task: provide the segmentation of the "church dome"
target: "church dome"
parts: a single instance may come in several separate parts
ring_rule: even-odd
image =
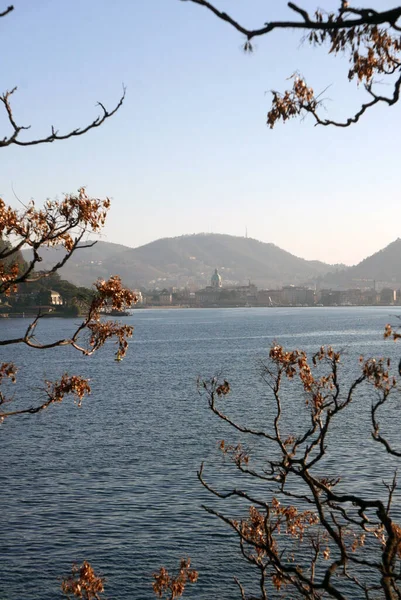
[[[217,288],[223,287],[222,286],[222,280],[220,274],[219,274],[217,269],[215,269],[214,273],[211,278],[211,283],[212,287]]]

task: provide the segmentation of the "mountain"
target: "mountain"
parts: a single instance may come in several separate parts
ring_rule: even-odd
[[[399,238],[383,249],[366,258],[356,265],[340,271],[330,273],[325,276],[323,280],[324,284],[330,287],[373,287],[374,282],[380,284],[380,288],[387,286],[395,288],[401,287],[401,239]]]
[[[309,261],[295,256],[270,243],[265,243],[249,238],[218,234],[196,234],[170,238],[160,239],[140,247],[134,248],[100,241],[93,247],[76,251],[60,272],[61,277],[81,286],[87,286],[99,277],[105,278],[113,274],[119,274],[126,286],[152,288],[174,286],[180,287],[209,285],[212,272],[217,267],[223,279],[223,284],[235,284],[246,283],[250,280],[260,287],[274,287],[286,284],[303,284],[324,275],[336,268],[318,261]],[[41,251],[42,260],[41,268],[45,269],[61,259],[63,250],[59,248],[46,248]]]
[[[2,238],[0,234],[0,264],[5,270],[7,272],[11,266],[17,263],[20,265],[23,265],[24,261],[22,252],[19,250],[13,253],[5,258],[1,258],[3,252],[6,253],[12,248],[12,244],[7,240]]]

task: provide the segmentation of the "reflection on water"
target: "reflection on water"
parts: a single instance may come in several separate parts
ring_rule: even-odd
[[[29,403],[39,393],[40,380],[59,377],[65,371],[90,377],[93,393],[80,410],[66,402],[36,416],[8,420],[0,429],[2,457],[0,476],[0,554],[2,561],[0,596],[2,600],[49,600],[58,597],[58,576],[68,571],[72,562],[87,559],[107,577],[107,598],[122,600],[150,598],[152,573],[162,564],[173,568],[182,556],[190,555],[200,574],[199,584],[187,593],[188,598],[231,600],[238,595],[231,576],[242,572],[243,566],[236,544],[227,530],[199,508],[202,503],[217,504],[197,482],[196,471],[204,458],[208,474],[228,487],[231,479],[226,467],[218,476],[216,441],[231,435],[232,441],[239,441],[225,426],[212,418],[196,391],[196,376],[223,372],[234,388],[226,409],[242,422],[268,424],[264,400],[266,393],[259,378],[260,364],[267,356],[270,343],[276,339],[288,348],[301,347],[313,352],[325,343],[344,350],[344,377],[349,381],[362,353],[367,356],[401,354],[401,348],[382,338],[385,323],[395,322],[399,309],[385,308],[290,309],[139,310],[126,320],[135,324],[135,334],[127,359],[118,364],[112,360],[113,344],[87,360],[65,347],[43,353],[16,346],[2,350],[1,360],[13,360],[20,366],[18,395]],[[344,486],[352,485],[355,492],[367,486],[377,494],[383,478],[391,475],[391,464],[376,445],[369,443],[368,423],[369,398],[362,393],[341,425],[335,429],[328,467],[344,477]],[[73,321],[51,319],[41,322],[43,340],[65,333]],[[0,338],[13,336],[26,328],[26,320],[1,320]],[[286,399],[289,428],[303,400],[290,392]],[[395,440],[399,439],[398,420],[383,421]],[[398,415],[400,402],[396,398],[394,405]]]

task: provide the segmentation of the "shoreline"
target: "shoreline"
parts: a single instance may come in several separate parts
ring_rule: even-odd
[[[189,309],[193,310],[226,309],[314,309],[337,309],[370,308],[388,308],[392,309],[397,308],[401,309],[401,305],[357,305],[319,306],[315,305],[305,306],[293,306],[289,305],[273,306],[201,306],[179,305],[152,305],[132,308],[130,314],[118,315],[113,315],[113,317],[120,318],[131,317],[137,310],[176,310]],[[3,319],[34,319],[39,315],[36,313],[0,313],[0,321]],[[79,315],[75,316],[58,314],[47,313],[41,316],[47,318],[60,318],[64,319],[77,318],[82,318],[86,315]]]

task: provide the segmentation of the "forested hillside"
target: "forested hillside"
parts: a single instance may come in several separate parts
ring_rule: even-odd
[[[329,273],[324,279],[325,285],[330,286],[355,287],[365,287],[374,282],[382,284],[386,284],[397,287],[401,284],[401,239],[399,238],[388,246],[363,260],[358,264],[345,270]]]
[[[218,234],[197,234],[170,238],[164,238],[137,248],[131,248],[104,242],[99,242],[91,248],[76,252],[72,260],[61,270],[62,277],[71,281],[78,285],[89,285],[98,277],[107,277],[112,273],[118,273],[126,284],[132,287],[185,286],[189,285],[200,286],[208,284],[213,271],[217,266],[225,283],[244,283],[250,280],[260,287],[279,286],[285,284],[304,284],[337,268],[318,261],[308,261],[297,257],[270,243],[265,243],[249,238]],[[44,267],[54,259],[53,253],[61,251],[52,248],[42,252]]]

